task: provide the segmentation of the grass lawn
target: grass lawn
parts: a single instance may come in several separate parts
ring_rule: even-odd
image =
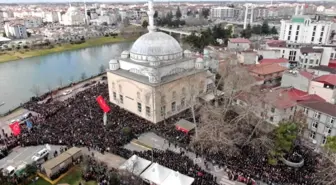
[[[47,55],[53,53],[61,52],[64,51],[75,50],[90,47],[102,45],[110,43],[122,42],[127,41],[131,41],[135,39],[135,38],[126,39],[116,36],[118,37],[112,38],[114,37],[104,37],[89,39],[85,42],[81,44],[64,44],[60,46],[55,46],[54,48],[48,49],[43,49],[27,51],[22,51],[24,50],[18,51],[9,51],[5,54],[0,55],[0,63],[2,62],[6,62],[19,59],[32,57],[37,56]]]
[[[65,176],[60,180],[56,183],[55,184],[55,185],[64,183],[72,185],[78,185],[80,181],[82,181],[81,175],[81,171],[77,168],[72,168],[70,172],[68,172],[66,176]],[[39,178],[39,180],[34,183],[28,184],[31,185],[53,185],[51,184],[43,179],[44,178]],[[86,182],[85,185],[97,185],[97,183],[93,181],[88,181],[90,182]],[[84,180],[83,181],[84,183]]]

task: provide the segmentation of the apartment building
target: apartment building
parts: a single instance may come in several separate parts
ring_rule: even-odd
[[[321,63],[323,52],[324,51],[323,48],[304,47],[303,47],[300,48],[299,56],[299,60],[298,66],[305,69],[312,67],[319,66]]]
[[[6,22],[4,26],[7,37],[21,39],[29,37],[27,35],[26,27],[22,24],[13,22]]]
[[[307,121],[307,127],[304,132],[304,137],[314,145],[319,146],[324,145],[327,141],[327,136],[336,136],[336,129],[335,125],[336,121],[336,105],[327,102],[321,101],[313,101],[310,100],[298,102],[297,109],[302,111],[306,117]]]
[[[320,96],[326,100],[328,102],[334,104],[336,104],[336,74],[326,74],[313,79],[312,80],[310,83],[309,88],[309,94],[316,94]]]
[[[295,70],[288,70],[282,74],[281,87],[292,87],[299,90],[304,92],[308,92],[309,90],[309,85],[311,80],[315,77],[314,72],[311,72],[303,70],[299,71]]]
[[[210,13],[210,17],[213,19],[229,19],[237,17],[239,14],[239,10],[235,8],[227,7],[214,7],[216,8],[211,8]]]
[[[331,44],[331,39],[332,33],[336,28],[336,23],[329,21],[325,21],[315,20],[306,15],[294,15],[291,20],[281,20],[281,27],[279,35],[279,40],[283,40],[289,42],[296,43],[319,44]]]
[[[233,39],[229,39],[227,48],[232,51],[242,51],[247,50],[251,48],[251,41],[247,39],[243,38],[231,38]]]

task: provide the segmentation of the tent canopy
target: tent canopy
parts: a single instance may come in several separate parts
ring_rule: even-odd
[[[134,174],[138,176],[151,164],[151,162],[147,160],[137,156],[138,155],[133,155],[133,156],[123,163],[118,169],[125,170]]]
[[[171,172],[161,185],[191,185],[195,179],[190,177],[174,171],[175,172]]]
[[[157,163],[152,163],[140,176],[140,177],[149,181],[152,183],[158,184],[162,184],[163,182],[168,176],[171,172],[174,172],[170,169],[160,165]]]
[[[186,133],[187,133],[191,130],[195,128],[195,124],[188,121],[184,119],[180,119],[175,125],[177,130],[180,130]]]

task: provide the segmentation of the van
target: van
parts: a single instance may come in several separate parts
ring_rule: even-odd
[[[49,155],[49,150],[46,148],[45,148],[41,150],[35,154],[32,158],[32,160],[36,162],[36,161],[40,161],[39,160],[44,158],[44,157]]]

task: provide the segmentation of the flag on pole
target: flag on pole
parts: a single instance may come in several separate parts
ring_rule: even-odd
[[[27,120],[26,123],[27,128],[30,129],[32,128],[32,122],[29,120]]]
[[[97,97],[96,100],[100,106],[101,108],[104,112],[105,113],[109,112],[110,110],[110,108],[106,103],[103,97],[101,95]]]
[[[107,120],[107,116],[106,111],[103,116],[103,120],[104,126],[106,126]]]
[[[16,136],[20,134],[21,132],[21,131],[20,127],[19,122],[15,122],[9,125],[9,126],[11,129],[14,136]]]

